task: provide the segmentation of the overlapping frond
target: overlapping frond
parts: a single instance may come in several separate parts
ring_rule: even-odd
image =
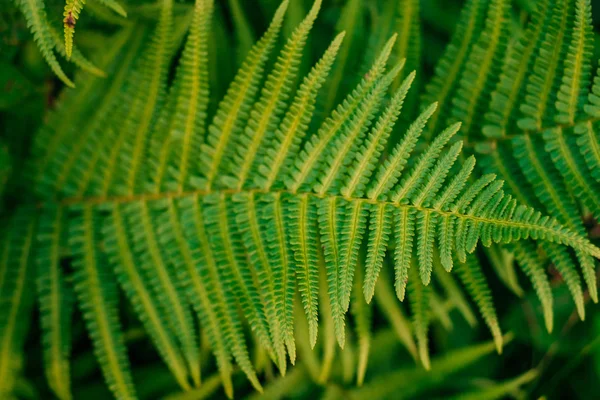
[[[27,208],[20,211],[8,220],[4,221],[2,228],[2,246],[0,260],[0,319],[0,397],[10,397],[16,383],[19,372],[23,366],[23,348],[30,319],[31,307],[34,301],[34,267],[32,257],[32,250],[35,244],[36,219],[31,217],[32,209]]]
[[[477,78],[487,86],[471,85],[477,80],[469,78],[455,94],[451,94],[455,107],[443,103],[441,115],[452,114],[470,123],[469,143],[480,156],[483,173],[493,173],[505,181],[506,191],[518,200],[554,216],[564,225],[583,236],[587,234],[582,222],[585,210],[595,217],[600,216],[599,199],[600,189],[596,176],[598,140],[594,132],[594,87],[590,90],[593,39],[590,2],[585,0],[549,0],[536,2],[535,10],[512,42],[505,37],[501,42],[509,47],[492,56],[493,46],[486,45],[482,48],[491,53],[482,59],[475,40],[457,31],[452,42],[459,42],[462,49],[469,49],[469,62],[476,61]],[[542,302],[547,328],[552,329],[552,299],[544,269],[550,261],[555,265],[571,290],[580,316],[584,316],[580,273],[584,279],[591,298],[597,302],[596,262],[579,251],[569,252],[543,245],[539,248],[523,241],[513,247],[517,261],[531,280]],[[480,41],[496,32],[493,28],[508,18],[508,10],[500,12],[501,2],[491,2],[487,11],[487,28],[480,27]],[[436,82],[447,76],[444,57],[428,90],[428,96],[445,96],[450,90]],[[484,8],[484,1],[467,4],[459,26],[470,26],[476,6]],[[456,110],[475,110],[469,104],[477,106],[479,112],[458,114]],[[469,115],[484,115],[484,119],[470,119]],[[480,69],[488,61],[491,68]]]

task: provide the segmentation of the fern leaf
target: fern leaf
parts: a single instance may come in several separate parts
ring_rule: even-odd
[[[462,149],[462,142],[456,142],[441,159],[437,162],[435,166],[425,179],[423,186],[419,189],[418,193],[415,193],[413,202],[417,206],[424,204],[428,205],[431,198],[435,197],[438,192],[441,188],[444,181],[458,157]]]
[[[105,225],[104,231],[106,252],[110,261],[114,266],[117,278],[134,307],[137,314],[152,338],[159,352],[172,372],[180,386],[184,389],[190,388],[187,378],[187,368],[180,351],[177,347],[175,338],[166,328],[168,319],[165,310],[159,310],[156,298],[151,293],[148,282],[148,276],[151,272],[141,270],[139,261],[132,252],[132,245],[128,239],[132,235],[127,230],[124,215],[118,204],[114,206],[110,219]]]
[[[388,41],[370,70],[362,81],[358,85],[336,109],[332,114],[331,118],[326,119],[319,129],[316,135],[313,136],[303,150],[300,151],[288,174],[286,181],[286,187],[293,192],[297,192],[299,189],[312,186],[320,166],[326,154],[325,149],[341,128],[351,117],[363,102],[365,98],[378,81],[384,70],[386,62],[390,55],[396,36],[392,36]]]
[[[252,384],[258,391],[262,391],[262,387],[258,381],[255,371],[250,361],[237,310],[235,300],[232,293],[229,289],[231,280],[228,268],[219,268],[215,261],[205,227],[204,217],[200,205],[200,199],[192,197],[182,201],[181,207],[186,210],[181,215],[182,221],[191,221],[183,226],[187,231],[187,236],[191,248],[197,252],[193,254],[199,261],[199,268],[206,291],[224,333],[231,353]],[[250,208],[252,203],[248,203]],[[191,202],[192,204],[185,204]]]
[[[547,162],[543,154],[540,154],[536,149],[532,139],[526,136],[522,138],[515,139],[517,150],[521,155],[519,159],[522,168],[530,183],[549,210],[556,215],[569,226],[576,231],[583,233],[583,228],[577,218],[578,214],[572,197],[567,195],[568,191],[563,184],[558,184],[560,178],[555,177],[551,174],[556,174],[554,167]],[[597,291],[593,263],[591,266],[585,255],[581,255],[580,257],[584,271],[584,276],[590,290],[590,296],[597,302]]]
[[[186,277],[183,283],[186,288],[189,299],[199,317],[213,352],[214,352],[226,395],[230,398],[233,396],[233,387],[231,379],[232,367],[228,350],[225,341],[227,336],[223,332],[219,319],[208,292],[205,267],[203,271],[200,270],[202,256],[197,252],[193,253],[183,231],[181,224],[181,211],[175,205],[173,200],[169,199],[165,205],[166,209],[162,215],[160,221],[161,228],[159,232],[161,244],[169,251],[169,257],[174,263],[177,270],[182,271],[182,277]]]
[[[94,351],[100,362],[100,366],[110,389],[117,398],[130,399],[136,398],[131,376],[129,364],[118,318],[117,307],[118,298],[115,278],[106,266],[102,256],[98,249],[98,244],[101,239],[99,229],[101,225],[98,216],[91,206],[85,206],[81,212],[81,216],[73,220],[70,227],[69,240],[71,251],[75,258],[74,288],[91,338],[94,345]]]
[[[136,91],[130,91],[125,95],[132,95],[130,107],[119,131],[123,147],[115,146],[115,151],[119,152],[107,177],[109,188],[117,192],[132,194],[140,190],[144,184],[146,176],[141,168],[141,164],[147,143],[150,128],[157,115],[156,110],[163,105],[166,93],[166,83],[168,68],[168,57],[172,47],[173,31],[172,0],[163,0],[159,22],[148,49],[145,53],[140,68],[138,79],[131,83]]]
[[[573,266],[573,261],[569,253],[564,249],[551,246],[543,246],[544,251],[549,255],[553,262],[555,267],[562,277],[566,284],[574,300],[578,314],[581,320],[585,320],[585,307],[583,297],[583,293],[580,276]]]
[[[239,251],[243,248],[238,232],[231,227],[231,221],[236,220],[231,207],[223,195],[214,195],[205,197],[204,207],[207,233],[216,239],[212,241],[215,260],[222,268],[227,268],[231,271],[232,289],[241,305],[245,315],[261,344],[272,355],[273,345],[269,332],[269,327],[264,312],[264,305],[259,293],[260,288],[256,288],[251,268],[243,267],[246,260],[246,254]],[[288,284],[293,277],[287,277],[284,283]],[[287,291],[284,290],[284,295],[289,296],[289,286]]]
[[[450,105],[460,82],[460,75],[464,70],[473,46],[484,27],[485,13],[490,0],[468,0],[462,10],[458,21],[456,30],[442,57],[436,65],[434,76],[426,87],[425,94],[422,99],[422,104],[430,104],[435,101],[439,102],[440,112],[432,116],[431,122],[425,131],[425,139],[429,140],[437,130],[440,124],[445,124],[450,114]]]
[[[371,206],[369,225],[369,234],[367,248],[367,253],[363,291],[366,302],[370,303],[375,292],[375,288],[383,262],[386,250],[392,230],[392,223],[393,213],[391,207],[384,204],[380,204]]]
[[[65,48],[66,58],[70,60],[73,48],[73,35],[75,30],[75,26],[81,12],[85,4],[85,0],[66,0],[65,6],[63,14],[64,18],[63,22],[64,28],[65,44]]]
[[[358,253],[366,227],[368,210],[362,202],[355,202],[345,205],[345,215],[344,220],[346,221],[341,232],[340,242],[340,262],[343,267],[341,275],[340,292],[342,310],[347,311],[349,306],[352,288],[352,283],[354,279],[354,273],[359,257]]]
[[[429,304],[431,292],[431,287],[423,285],[416,272],[416,268],[410,268],[408,272],[410,278],[408,281],[408,297],[411,308],[413,326],[418,348],[419,358],[424,368],[428,370],[431,368],[429,355],[428,342],[428,333],[430,318]]]
[[[22,353],[30,318],[29,314],[33,303],[32,291],[33,279],[31,256],[34,243],[34,236],[36,220],[30,217],[32,210],[24,208],[17,211],[3,228],[2,250],[0,258],[0,397],[12,398],[18,375],[23,364]]]
[[[48,28],[49,24],[45,13],[43,0],[17,0],[17,4],[26,18],[28,26],[32,32],[35,40],[44,58],[52,70],[61,81],[70,87],[75,87],[74,83],[67,77],[57,60],[53,50],[54,46]]]
[[[489,97],[495,84],[494,77],[498,75],[509,34],[508,27],[510,4],[507,0],[490,0],[485,26],[473,48],[468,60],[465,65],[465,69],[460,80],[459,88],[453,102],[454,107],[452,111],[453,117],[463,122],[464,137],[469,137],[474,129],[478,128],[481,121],[482,104],[486,103],[480,100]]]
[[[428,173],[434,162],[439,156],[443,148],[446,144],[456,133],[461,128],[461,123],[456,123],[445,130],[434,140],[428,148],[418,160],[416,165],[414,166],[409,175],[402,180],[398,188],[394,190],[390,197],[395,204],[404,199],[414,199],[414,197],[419,197],[419,193],[417,189]],[[440,161],[450,162],[450,159],[443,159]],[[449,167],[447,164],[442,167]]]
[[[68,400],[72,398],[70,386],[70,365],[71,337],[70,328],[73,309],[73,296],[72,291],[61,268],[61,246],[65,245],[66,234],[65,219],[65,210],[62,206],[57,208],[45,210],[40,218],[37,236],[37,286],[43,334],[45,372],[50,386],[57,397],[62,400]]]
[[[269,54],[274,44],[281,27],[284,14],[288,4],[286,0],[279,7],[267,31],[261,39],[250,51],[244,63],[228,89],[227,94],[221,102],[211,125],[208,130],[208,139],[202,147],[201,160],[203,172],[203,179],[196,179],[194,186],[201,188],[212,187],[218,174],[222,168],[221,164],[225,155],[226,148],[230,143],[231,139],[242,133],[242,122],[247,120],[252,102],[259,88],[258,83],[261,77]]]
[[[284,304],[281,263],[275,266],[268,252],[268,243],[264,235],[264,231],[261,227],[260,219],[264,212],[259,204],[260,199],[255,198],[254,193],[236,195],[233,199],[236,209],[238,230],[241,234],[245,247],[249,250],[250,262],[255,269],[259,287],[262,288],[265,301],[265,313],[269,326],[277,364],[280,370],[285,374],[286,363],[285,356],[285,334],[281,331],[284,324],[283,318],[284,314],[283,309]]]
[[[591,174],[597,182],[600,182],[600,174],[598,173],[600,165],[600,140],[598,137],[597,128],[590,122],[584,124],[580,124],[574,129],[577,136],[577,144]]]
[[[271,146],[275,149],[271,152],[265,152],[264,161],[257,169],[257,178],[254,185],[269,190],[274,184],[277,188],[283,186],[283,182],[277,180],[280,172],[289,170],[292,156],[296,154],[305,135],[312,115],[314,111],[317,94],[333,64],[346,33],[342,32],[336,37],[320,60],[305,78],[272,140]]]
[[[288,199],[288,213],[294,217],[288,222],[288,226],[290,238],[290,243],[294,251],[295,259],[297,263],[296,273],[298,286],[308,323],[309,329],[309,339],[311,347],[314,347],[316,343],[318,330],[318,317],[317,313],[318,301],[318,271],[316,267],[317,263],[317,246],[315,242],[316,236],[316,212],[314,203],[311,202],[311,198],[306,194],[297,198]]]
[[[394,124],[398,118],[408,91],[415,77],[415,70],[408,76],[397,91],[390,103],[369,134],[366,142],[369,146],[358,149],[355,162],[351,168],[351,173],[348,174],[345,185],[341,190],[342,195],[349,197],[355,195],[362,196],[368,182],[368,178],[372,172],[376,165],[373,161],[378,159],[383,150],[383,145],[388,139]]]
[[[515,256],[521,267],[525,273],[531,280],[537,295],[540,300],[542,305],[545,325],[548,332],[552,332],[553,328],[553,296],[549,280],[542,263],[541,259],[531,257],[531,254],[536,254],[536,250],[529,242],[518,242],[513,245],[515,252]]]
[[[265,196],[264,201],[263,229],[269,244],[270,259],[273,260],[273,279],[275,287],[281,287],[281,293],[278,289],[274,292],[280,298],[276,299],[277,314],[281,315],[282,336],[291,359],[294,364],[296,350],[295,349],[293,315],[293,308],[295,288],[294,274],[296,269],[293,253],[288,243],[284,217],[285,213],[284,206],[279,192],[274,194]]]
[[[555,128],[546,130],[543,134],[546,152],[549,153],[553,162],[570,187],[574,189],[574,193],[581,199],[585,206],[589,208],[593,215],[597,216],[600,215],[600,200],[597,195],[600,191],[600,186],[595,181],[585,163],[585,159],[581,158],[579,149],[585,149],[577,143],[576,135],[570,135],[561,128],[557,127]]]
[[[174,143],[166,147],[173,152],[169,160],[168,169],[175,183],[175,188],[169,189],[178,191],[189,190],[189,176],[198,174],[197,163],[190,158],[190,154],[199,153],[204,135],[209,95],[207,40],[210,29],[210,23],[214,5],[212,0],[197,0],[195,5],[191,28],[182,56],[176,82],[173,87],[178,87],[178,92],[170,95],[176,97],[175,109],[169,112],[173,117],[167,134]],[[158,172],[156,176],[163,176],[164,172]],[[160,188],[160,182],[156,183]]]
[[[560,123],[573,123],[583,110],[588,92],[588,85],[591,75],[591,59],[593,51],[593,30],[591,16],[591,5],[589,0],[577,0],[575,4],[575,18],[571,40],[564,62],[564,70],[562,78],[562,83],[557,94],[556,108],[559,114],[554,119]]]
[[[545,27],[549,24],[552,14],[552,1],[543,1],[536,4],[535,10],[532,14],[532,19],[513,46],[509,45],[506,56],[495,91],[492,93],[488,111],[485,116],[486,124],[481,131],[488,137],[503,137],[516,128],[516,118],[520,116],[518,104],[525,102],[525,81],[533,67],[535,60],[536,50],[540,47],[546,33]]]
[[[343,282],[341,275],[342,270],[340,248],[340,237],[343,229],[344,213],[345,210],[343,202],[334,197],[327,199],[319,200],[318,206],[320,238],[323,250],[328,289],[329,299],[333,321],[335,335],[340,346],[343,346],[345,339],[345,330],[344,315],[345,311],[342,306],[342,300],[341,296],[342,292],[340,287]]]
[[[362,265],[358,267],[357,278],[354,283],[352,307],[351,310],[355,320],[358,344],[358,348],[357,385],[362,387],[367,367],[371,342],[371,309],[367,304],[361,293],[360,283],[364,278],[362,272]]]
[[[424,285],[428,285],[431,279],[431,275],[433,268],[433,249],[435,237],[437,219],[435,214],[428,212],[418,213],[416,224],[417,239],[417,253],[420,277]]]
[[[308,14],[287,42],[265,83],[260,99],[254,105],[246,128],[243,134],[238,137],[236,144],[232,146],[232,151],[236,153],[231,158],[232,165],[237,165],[236,172],[232,179],[224,182],[227,187],[241,189],[245,184],[248,176],[255,167],[256,159],[261,160],[264,147],[261,147],[261,143],[268,143],[279,122],[284,109],[281,105],[283,101],[289,94],[291,83],[297,72],[297,66],[310,31],[321,7],[321,0],[316,0]]]
[[[547,32],[538,52],[533,68],[533,72],[527,80],[525,102],[520,108],[525,116],[517,123],[521,129],[540,129],[544,122],[553,120],[552,116],[554,109],[555,89],[558,85],[560,61],[565,58],[568,45],[565,40],[568,24],[569,9],[567,0],[558,0],[554,6],[551,20],[548,25]]]
[[[280,31],[287,2],[282,2],[265,36],[252,48],[206,130],[210,99],[220,94],[227,71],[212,72],[214,47],[228,42],[210,33],[213,0],[198,0],[185,16],[175,19],[171,0],[152,7],[161,18],[146,50],[142,53],[145,31],[132,25],[131,41],[117,37],[122,47],[106,55],[107,72],[116,74],[105,87],[93,77],[81,94],[68,95],[35,146],[36,168],[52,167],[35,176],[43,209],[63,208],[65,221],[75,226],[70,233],[77,271],[75,288],[106,379],[117,398],[134,396],[116,309],[116,285],[103,260],[108,255],[120,283],[159,352],[182,387],[200,383],[199,353],[188,304],[197,312],[203,337],[215,356],[226,396],[233,396],[234,361],[258,390],[262,389],[256,371],[269,373],[271,360],[285,375],[288,355],[293,364],[297,351],[314,379],[326,380],[334,372],[335,344],[355,346],[347,336],[345,315],[350,307],[358,332],[359,382],[364,378],[370,335],[368,302],[376,295],[409,351],[428,366],[427,337],[431,316],[450,326],[446,305],[456,305],[471,324],[474,318],[451,280],[437,277],[438,263],[449,271],[457,259],[471,264],[455,264],[500,347],[501,339],[489,292],[473,253],[481,241],[483,246],[526,240],[536,241],[556,265],[583,312],[583,293],[574,261],[579,261],[591,294],[595,296],[593,257],[600,258],[600,250],[589,241],[578,217],[577,201],[566,196],[569,176],[580,187],[593,175],[588,166],[595,161],[593,152],[578,161],[576,141],[594,139],[595,133],[577,131],[580,137],[567,137],[574,127],[565,127],[564,137],[541,131],[498,138],[452,142],[461,124],[450,125],[411,163],[411,154],[438,106],[432,103],[418,116],[389,154],[384,154],[415,77],[410,73],[388,101],[387,92],[398,80],[404,61],[385,71],[397,37],[393,36],[356,87],[308,139],[308,127],[314,117],[316,97],[341,48],[344,34],[338,35],[294,93],[304,46],[322,2],[318,0],[281,50],[266,78],[262,76]],[[469,2],[460,31],[471,37],[469,44],[455,38],[457,62],[441,72],[460,82],[438,82],[445,106],[437,124],[448,119],[450,101],[454,96],[474,133],[484,120],[486,102],[495,87],[499,96],[506,88],[512,98],[500,107],[499,125],[513,128],[518,114],[514,109],[525,93],[496,83],[524,81],[530,77],[512,69],[508,60],[519,59],[526,66],[539,45],[522,40],[523,48],[499,63],[506,34],[508,7],[504,0],[490,2]],[[393,251],[396,296],[403,300],[407,288],[417,343],[406,338],[408,328],[400,309],[375,290],[387,250]],[[548,297],[541,259],[531,257],[535,242],[527,242],[519,259],[541,297]],[[484,174],[470,182],[476,161],[470,156],[462,166],[454,166],[463,147],[473,148],[485,153]],[[308,329],[295,329],[294,296],[298,290]],[[171,62],[190,23],[191,28],[172,82],[168,78]],[[258,350],[255,370],[244,334],[243,319],[247,320]],[[322,368],[308,348],[316,345],[319,327],[324,338]],[[594,187],[588,184],[580,197],[583,205],[594,204]],[[480,60],[485,70],[474,86],[466,82]],[[444,303],[428,284],[433,278],[450,298]],[[78,121],[67,122],[69,107],[75,108]],[[557,65],[552,88],[565,73]],[[548,7],[538,11],[544,21],[551,19]],[[528,29],[539,32],[537,15]],[[529,205],[534,205],[557,218],[546,217]],[[488,30],[480,34],[486,9]],[[122,67],[111,61],[126,55]],[[100,96],[87,99],[100,88]]]
[[[364,100],[359,109],[350,121],[348,126],[353,128],[343,129],[341,134],[334,138],[331,144],[326,147],[325,151],[333,156],[325,157],[324,162],[321,167],[323,172],[317,179],[314,189],[320,196],[326,193],[336,192],[341,181],[343,170],[353,159],[358,149],[358,144],[362,142],[365,135],[380,105],[387,90],[403,66],[403,61],[391,71],[379,82],[375,86],[372,91]]]
[[[415,210],[407,208],[400,208],[395,210],[395,214],[394,235],[396,240],[396,244],[394,260],[395,278],[395,288],[397,297],[400,301],[404,301],[406,286],[409,278],[408,271],[411,266],[411,258],[415,232]]]
[[[418,140],[419,136],[428,120],[437,108],[437,104],[433,102],[426,110],[421,113],[408,129],[403,139],[394,149],[390,157],[385,160],[376,173],[376,178],[367,191],[367,195],[370,199],[374,200],[379,198],[393,186],[397,181],[408,160],[408,156],[415,146]]]
[[[123,210],[127,217],[127,223],[129,227],[141,227],[139,235],[131,235],[133,242],[131,248],[137,254],[142,265],[149,266],[155,279],[150,279],[149,283],[166,319],[171,327],[171,333],[176,336],[178,342],[181,347],[181,353],[187,361],[189,371],[195,385],[200,385],[200,366],[199,351],[197,347],[197,337],[193,324],[191,314],[185,301],[184,289],[178,282],[178,276],[171,262],[167,260],[160,246],[155,224],[156,212],[152,211],[147,201],[132,205]]]
[[[107,82],[95,77],[87,77],[75,91],[66,96],[57,113],[51,115],[52,123],[48,123],[48,138],[39,138],[39,151],[43,158],[39,166],[43,172],[35,177],[37,193],[47,195],[58,190],[68,196],[82,196],[85,192],[97,193],[98,188],[94,179],[96,170],[106,145],[103,141],[110,116],[118,108],[118,95],[125,85],[131,71],[131,67],[144,43],[144,30],[125,29],[111,41],[110,50],[106,52],[99,65],[105,70],[110,71],[115,75]],[[93,116],[84,121],[61,117],[63,106],[78,115],[89,116],[89,110],[82,110],[80,105],[95,92],[100,94],[95,104]],[[72,126],[83,127],[75,133]],[[114,65],[116,60],[120,60],[118,67]]]
[[[458,263],[456,267],[458,275],[479,308],[485,322],[492,334],[498,353],[502,354],[503,340],[499,325],[498,320],[492,298],[491,292],[481,271],[481,267],[478,260],[474,255],[466,259],[466,262]]]

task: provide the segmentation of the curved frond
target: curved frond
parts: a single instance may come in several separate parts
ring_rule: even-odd
[[[31,217],[32,209],[24,208],[17,211],[14,216],[3,224],[2,235],[2,247],[0,257],[0,397],[10,397],[17,381],[17,375],[23,366],[23,349],[30,320],[29,315],[34,298],[32,294],[33,285],[32,258],[35,237],[36,219]]]

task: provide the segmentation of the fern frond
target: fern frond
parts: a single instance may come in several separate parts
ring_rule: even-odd
[[[286,182],[286,187],[293,192],[312,186],[317,172],[325,156],[325,149],[341,128],[349,119],[362,103],[367,95],[378,81],[384,69],[396,39],[395,34],[388,41],[370,70],[357,86],[335,110],[330,118],[326,119],[319,129],[316,135],[310,138],[308,143],[303,150],[299,151],[296,159],[287,175]]]
[[[482,273],[480,264],[478,260],[474,255],[467,258],[466,262],[458,263],[456,267],[458,275],[479,308],[484,320],[492,334],[496,348],[498,353],[502,353],[503,343],[502,333],[501,333],[498,320],[492,298],[491,292]]]
[[[104,246],[110,262],[113,266],[118,280],[134,307],[137,314],[149,333],[159,352],[177,380],[178,384],[184,389],[190,388],[187,378],[187,369],[181,353],[177,347],[175,337],[166,329],[168,319],[166,314],[163,310],[159,310],[155,296],[151,293],[149,281],[153,271],[143,271],[140,262],[131,251],[132,245],[130,241],[133,232],[127,230],[124,213],[119,204],[112,209],[111,215],[104,228]]]
[[[156,181],[157,190],[161,189],[161,178],[171,183],[174,179],[176,186],[168,189],[181,191],[190,189],[189,177],[198,172],[196,163],[190,158],[190,154],[199,152],[203,137],[204,137],[209,95],[208,64],[208,45],[207,40],[210,30],[210,23],[214,5],[212,0],[198,0],[195,4],[191,27],[182,56],[179,69],[173,87],[179,89],[174,93],[170,93],[171,98],[176,103],[173,110],[167,110],[172,119],[165,133],[169,145],[163,144],[157,164]],[[170,180],[164,175],[171,175]]]
[[[102,224],[97,212],[91,206],[84,206],[81,211],[81,215],[71,220],[69,236],[69,245],[75,258],[74,262],[75,272],[73,277],[75,290],[81,310],[94,346],[94,350],[105,378],[110,389],[117,398],[130,399],[136,398],[125,348],[123,336],[121,332],[117,309],[118,295],[115,278],[105,263],[104,258],[98,248],[100,237],[99,228]]]
[[[254,104],[244,133],[236,138],[236,142],[230,147],[233,153],[229,160],[231,165],[237,165],[236,171],[232,177],[222,180],[227,187],[240,189],[244,187],[249,175],[255,170],[256,159],[261,160],[262,151],[261,143],[269,142],[272,134],[280,121],[281,114],[284,110],[281,106],[282,100],[287,97],[291,86],[291,82],[297,71],[297,66],[310,31],[321,7],[321,0],[315,0],[311,9],[306,17],[293,33],[281,52],[271,72],[267,78],[259,100]]]
[[[283,273],[281,264],[274,264],[271,260],[261,223],[262,216],[259,212],[261,199],[253,193],[247,194],[243,193],[234,197],[236,220],[244,244],[250,255],[250,262],[254,269],[258,284],[261,289],[265,305],[265,314],[268,322],[277,363],[281,371],[285,374],[285,340],[282,331],[284,314],[283,309],[283,286],[281,281]]]
[[[392,229],[392,208],[384,204],[379,204],[371,207],[369,219],[369,230],[365,268],[365,274],[363,290],[365,299],[369,304],[375,292],[376,283],[382,266]]]
[[[340,286],[342,282],[341,274],[340,238],[343,229],[344,213],[345,209],[340,200],[334,197],[329,199],[320,200],[318,204],[318,211],[319,215],[318,222],[321,235],[321,243],[323,247],[323,253],[327,280],[329,299],[334,326],[334,331],[339,344],[342,347],[345,341],[344,309],[343,311]]]
[[[74,52],[73,41],[73,37],[75,30],[75,26],[85,4],[85,0],[66,0],[63,14],[64,36],[64,51],[66,59],[70,60]],[[126,17],[126,13],[122,6],[116,0],[97,0],[102,4],[110,8],[121,16]]]
[[[490,95],[494,87],[495,81],[494,77],[498,75],[509,33],[508,28],[510,2],[503,0],[491,0],[488,10],[485,25],[471,52],[460,81],[458,90],[453,100],[453,117],[463,122],[463,130],[466,137],[471,136],[471,132],[479,127],[482,107],[485,102],[480,100],[485,99]]]
[[[49,23],[48,23],[43,0],[17,0],[17,4],[26,18],[28,26],[33,33],[34,39],[44,58],[52,70],[60,80],[70,87],[75,87],[74,83],[66,75],[58,62],[54,53],[54,47],[50,33],[48,30]]]
[[[426,86],[425,93],[422,99],[422,104],[428,105],[437,100],[440,106],[440,112],[433,116],[430,124],[425,132],[425,139],[429,140],[437,130],[440,124],[444,124],[450,116],[450,105],[458,87],[461,72],[465,69],[465,65],[468,60],[471,50],[484,27],[485,13],[490,0],[468,0],[463,8],[454,34],[442,57],[436,66],[434,77]]]
[[[311,347],[314,348],[317,339],[318,327],[318,317],[317,313],[318,301],[318,285],[319,281],[317,267],[317,250],[315,240],[317,233],[315,217],[317,213],[316,206],[310,197],[306,194],[295,198],[288,199],[288,211],[289,215],[293,216],[288,223],[290,243],[294,252],[294,256],[297,263],[296,273],[298,286],[308,323],[309,329],[309,338]]]
[[[262,389],[248,355],[247,349],[235,303],[230,287],[231,278],[227,266],[219,268],[216,262],[205,227],[204,218],[200,203],[201,199],[192,197],[181,202],[181,208],[185,210],[182,214],[181,219],[189,222],[184,227],[187,231],[186,237],[190,243],[190,247],[197,252],[198,268],[206,288],[209,299],[215,310],[232,355],[257,390],[261,391]],[[252,203],[248,203],[250,208]],[[270,291],[275,292],[272,288]],[[193,204],[185,204],[190,202]]]
[[[32,268],[32,250],[34,246],[36,219],[31,217],[32,209],[19,209],[3,226],[2,237],[2,247],[0,259],[0,397],[10,398],[17,381],[17,373],[23,368],[23,357],[22,353],[29,321],[29,315],[33,301],[32,291],[34,282]]]
[[[165,210],[159,218],[161,228],[159,233],[162,246],[169,252],[169,257],[174,263],[177,270],[181,271],[181,277],[189,299],[199,317],[211,348],[215,355],[226,395],[231,398],[233,394],[232,377],[232,368],[229,351],[226,344],[227,336],[224,332],[221,319],[225,317],[212,307],[213,302],[208,290],[216,290],[212,288],[206,288],[210,282],[205,268],[200,268],[206,264],[202,262],[203,256],[198,249],[194,252],[187,240],[180,222],[181,218],[181,211],[172,199],[167,199],[165,206]]]
[[[354,282],[352,307],[351,311],[355,321],[358,345],[357,385],[362,386],[366,372],[369,356],[371,341],[371,309],[367,304],[362,294],[361,285],[363,278],[362,268],[358,268],[357,276]]]
[[[181,353],[187,361],[191,377],[195,385],[200,385],[200,362],[196,333],[184,294],[184,289],[178,281],[178,275],[172,264],[161,250],[157,234],[158,228],[155,223],[156,211],[152,210],[147,202],[140,202],[123,210],[127,217],[127,226],[132,227],[140,227],[140,234],[132,235],[133,242],[131,246],[133,252],[137,254],[143,269],[148,269],[147,274],[152,277],[148,282],[154,292],[150,297],[155,297],[160,306],[161,311],[171,327],[170,332],[176,336],[178,342],[181,347]]]
[[[212,242],[216,261],[219,265],[226,266],[231,270],[232,288],[252,329],[258,338],[262,346],[272,354],[273,346],[270,336],[268,324],[264,311],[264,304],[260,295],[260,288],[254,284],[253,271],[249,268],[242,268],[247,257],[243,250],[240,237],[235,232],[234,224],[235,216],[227,199],[222,195],[206,196],[204,207],[205,207],[206,229],[212,236],[219,239]],[[293,276],[285,276],[285,284],[290,285]],[[290,296],[290,288],[284,291],[284,296]],[[293,350],[288,348],[289,354],[294,354]],[[294,344],[286,343],[291,346],[294,350]],[[283,271],[288,273],[294,271]],[[286,318],[290,317],[286,313]]]
[[[218,174],[222,168],[221,164],[225,155],[226,148],[231,138],[239,135],[242,130],[242,122],[248,118],[253,99],[259,89],[258,84],[264,70],[264,66],[281,28],[283,17],[288,4],[286,0],[279,7],[267,31],[251,50],[241,68],[231,84],[227,94],[221,102],[211,125],[208,130],[208,138],[202,146],[201,160],[203,175],[202,179],[192,181],[195,187],[202,188],[211,188]]]
[[[408,299],[410,304],[412,316],[412,322],[416,339],[420,361],[425,369],[428,370],[431,368],[429,355],[428,340],[428,333],[431,315],[430,314],[429,305],[431,293],[431,287],[425,286],[419,278],[416,271],[416,265],[408,270]]]
[[[553,332],[553,296],[548,277],[539,256],[536,258],[531,257],[531,254],[536,254],[536,250],[529,242],[518,242],[513,245],[515,256],[521,267],[527,276],[531,279],[533,286],[542,305],[545,324],[548,332]]]
[[[67,61],[71,58],[73,47],[73,37],[76,23],[83,8],[85,4],[85,0],[66,0],[63,15],[64,34],[65,40],[65,50]]]
[[[516,126],[516,119],[520,114],[517,104],[525,102],[525,90],[523,90],[528,74],[534,67],[536,51],[541,44],[552,15],[552,1],[543,1],[538,3],[532,15],[532,19],[514,45],[507,49],[506,59],[502,66],[499,80],[490,100],[488,112],[485,116],[486,124],[481,131],[488,137],[501,137],[511,132]]]
[[[265,161],[257,168],[257,178],[254,184],[267,190],[273,187],[280,188],[284,183],[276,179],[281,176],[280,171],[289,171],[292,156],[296,154],[305,135],[312,115],[314,111],[317,93],[324,82],[335,60],[335,59],[346,33],[341,32],[333,41],[321,59],[305,78],[272,140],[271,146],[275,148],[273,152],[266,152],[264,156]]]
[[[65,210],[62,206],[57,208],[45,210],[40,217],[39,226],[37,234],[37,252],[36,256],[37,268],[37,287],[41,318],[41,323],[44,334],[43,338],[45,370],[48,382],[56,396],[62,400],[68,400],[72,398],[70,386],[70,368],[71,334],[70,328],[73,309],[73,294],[61,266],[61,247],[65,246],[66,232],[66,221]]]
[[[591,3],[587,0],[577,0],[575,3],[574,25],[572,29],[571,41],[564,62],[564,70],[562,76],[562,82],[559,90],[557,94],[556,109],[559,113],[554,119],[560,123],[572,124],[581,113],[588,93],[588,83],[591,77],[591,60],[593,49],[593,31],[591,17]]]

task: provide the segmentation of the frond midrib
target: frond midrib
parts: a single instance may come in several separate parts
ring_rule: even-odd
[[[507,219],[488,218],[471,214],[420,205],[406,204],[401,203],[402,199],[396,202],[388,200],[383,200],[327,194],[321,195],[315,193],[289,190],[241,189],[218,189],[214,190],[199,190],[180,192],[147,193],[134,195],[124,195],[89,197],[73,197],[64,199],[59,202],[65,206],[96,206],[129,203],[144,201],[176,200],[188,197],[201,197],[216,194],[227,195],[246,194],[250,195],[263,194],[287,195],[293,197],[311,196],[320,199],[333,197],[350,202],[359,202],[376,205],[387,205],[392,207],[413,209],[420,212],[432,212],[443,217],[453,217],[478,223],[529,230],[533,229],[539,232],[552,234],[562,238],[565,244],[573,245],[577,239],[570,237],[569,233],[576,237],[578,235],[570,230],[563,232],[559,229],[553,229],[549,226],[526,222],[514,221]],[[587,252],[595,257],[600,258],[600,250],[591,245],[578,243],[585,248]]]

